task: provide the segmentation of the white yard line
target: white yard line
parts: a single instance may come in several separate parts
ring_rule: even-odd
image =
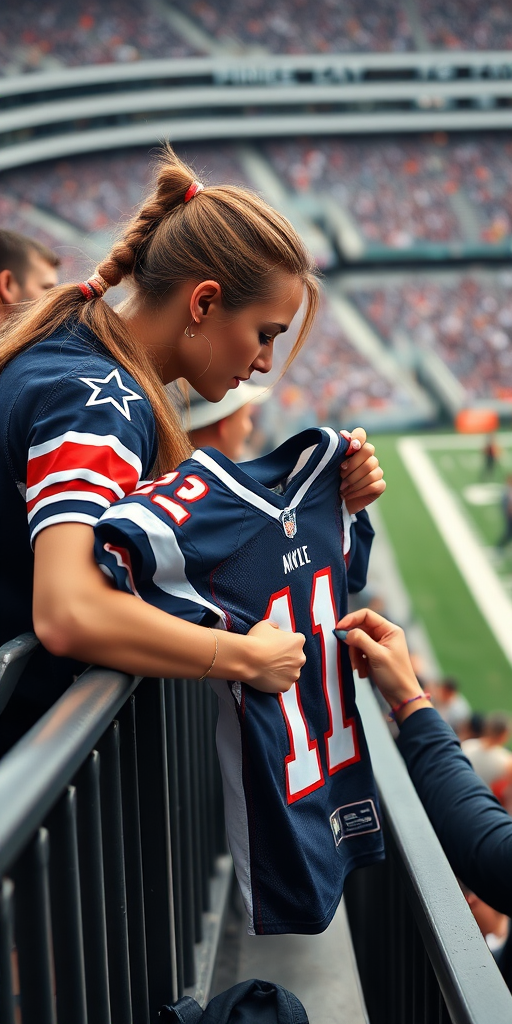
[[[475,532],[453,494],[443,481],[425,450],[425,446],[441,448],[440,437],[421,440],[414,438],[404,438],[398,444],[398,450],[420,494],[463,577],[477,605],[508,660],[512,666],[512,603],[494,569],[490,563]],[[451,443],[463,438],[450,436]],[[452,447],[470,447],[456,444]]]

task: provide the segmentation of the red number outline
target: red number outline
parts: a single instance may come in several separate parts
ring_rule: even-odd
[[[343,674],[342,665],[341,646],[336,640],[337,650],[338,681],[343,728],[351,728],[355,755],[331,767],[328,740],[334,735],[332,709],[327,686],[327,664],[324,631],[321,624],[316,624],[313,607],[317,580],[322,577],[327,577],[335,623],[339,619],[333,590],[331,569],[329,566],[314,573],[311,590],[310,607],[311,626],[313,635],[319,634],[321,652],[322,674],[322,683],[329,720],[329,728],[324,734],[327,768],[329,777],[351,764],[356,763],[361,760],[355,718],[346,718],[343,689]]]
[[[296,759],[296,755],[294,738],[288,715],[285,707],[282,693],[278,694],[279,702],[287,730],[290,752],[285,758],[285,773],[287,800],[288,804],[294,803],[324,785],[325,781],[318,743],[317,739],[311,739],[308,724],[303,709],[298,682],[293,684],[296,689],[297,705],[303,721],[309,750],[315,750],[320,777],[317,781],[304,789],[292,794],[289,787],[289,776],[288,765]],[[271,596],[264,619],[271,618],[271,613],[274,602],[286,596],[292,631],[296,633],[296,628],[291,596],[290,587],[288,586]]]

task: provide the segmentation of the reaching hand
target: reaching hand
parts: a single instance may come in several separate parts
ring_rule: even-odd
[[[366,433],[363,428],[357,428],[350,434],[344,430],[340,431],[342,435],[351,442],[340,470],[342,481],[340,489],[340,496],[345,502],[348,511],[351,515],[362,510],[378,498],[386,488],[386,484],[383,478],[383,471],[375,454],[375,447],[366,441]]]
[[[395,707],[423,693],[413,670],[403,630],[370,609],[361,609],[346,615],[336,627],[348,631],[345,642],[349,646],[352,666],[361,677],[370,676],[390,705]],[[405,708],[399,720],[428,703],[428,698],[415,701]]]
[[[298,679],[306,658],[303,651],[305,636],[301,633],[293,633],[281,630],[277,624],[267,619],[256,624],[248,633],[253,643],[252,661],[255,674],[246,680],[255,688],[265,692],[275,693],[287,691]]]

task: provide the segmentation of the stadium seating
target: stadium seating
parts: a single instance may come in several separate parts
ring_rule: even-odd
[[[319,313],[307,342],[274,390],[275,400],[264,406],[262,412],[263,428],[273,438],[284,430],[283,440],[293,430],[299,430],[311,425],[313,416],[320,425],[345,426],[359,420],[367,412],[377,412],[384,418],[396,409],[413,411],[412,397],[399,383],[394,382],[378,370],[351,342],[335,316],[327,300],[323,299]]]
[[[196,0],[191,4],[184,0],[177,0],[175,6],[185,14],[196,19],[202,27],[220,41],[236,39],[246,46],[262,48],[275,53],[402,51],[413,48],[411,29],[403,6],[399,3],[391,4],[385,0],[375,0],[367,9],[355,0],[348,0],[342,6],[335,0],[328,0],[320,6],[311,0],[281,0],[277,5],[269,0],[254,0],[241,4],[235,0],[216,0],[210,3],[206,0]]]
[[[351,290],[351,298],[384,339],[391,344],[401,335],[407,337],[416,349],[436,352],[464,387],[472,400],[485,399],[508,400],[512,399],[512,275],[507,271],[492,277],[469,273],[444,281],[439,277],[415,277],[400,283],[389,283],[388,287],[371,287]]]
[[[133,149],[44,164],[44,174],[41,165],[18,169],[3,174],[0,179],[0,193],[8,203],[13,197],[23,200],[29,195],[34,204],[55,214],[89,233],[112,231],[122,219],[127,217],[141,200],[144,191],[148,186],[154,162],[146,150]],[[197,173],[207,180],[243,184],[247,182],[232,147],[195,146],[190,145],[179,149],[183,156],[197,168]]]
[[[512,48],[512,9],[502,0],[490,5],[483,5],[480,0],[417,0],[428,43],[434,48],[492,50],[504,50]]]
[[[141,58],[184,57],[198,52],[173,29],[151,0],[112,0],[106,5],[97,0],[79,0],[71,5],[65,0],[49,0],[36,5],[29,0],[23,0],[18,4],[4,4],[0,29],[0,74],[37,70],[58,65],[76,66],[90,64],[133,61]]]
[[[378,250],[381,257],[385,255],[382,248],[392,251],[416,250],[426,255],[433,246],[456,247],[459,254],[470,248],[502,245],[510,235],[512,222],[512,181],[511,146],[508,138],[498,134],[449,135],[440,133],[413,137],[392,137],[353,139],[349,138],[294,140],[266,144],[265,152],[282,178],[298,193],[328,194],[354,221],[362,237],[367,255]]]

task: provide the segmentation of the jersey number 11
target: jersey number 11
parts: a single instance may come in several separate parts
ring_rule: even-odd
[[[354,719],[346,719],[344,711],[341,654],[338,641],[332,633],[338,618],[334,598],[330,567],[314,573],[310,604],[312,632],[318,635],[321,648],[323,690],[329,719],[329,727],[324,736],[328,774],[332,775],[360,759]],[[287,728],[290,750],[285,760],[287,798],[289,805],[324,785],[325,781],[317,739],[311,739],[300,696],[300,682],[296,682],[286,693],[279,693],[279,700]],[[287,631],[296,631],[290,588],[286,587],[271,597],[265,616]]]

